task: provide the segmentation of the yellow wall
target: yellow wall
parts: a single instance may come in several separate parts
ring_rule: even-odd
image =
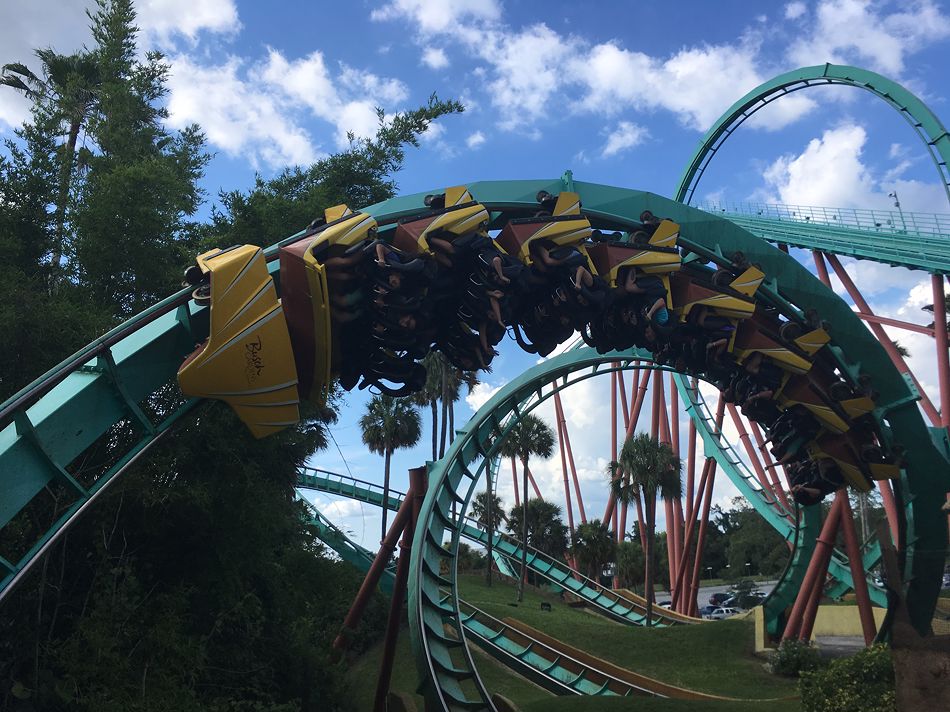
[[[863,636],[858,610],[857,606],[829,605],[820,605],[812,633],[812,640],[820,636]],[[756,652],[761,652],[774,646],[770,645],[766,639],[763,610],[761,606],[753,609],[755,625]],[[880,627],[886,613],[886,609],[874,607],[873,611],[876,627]]]

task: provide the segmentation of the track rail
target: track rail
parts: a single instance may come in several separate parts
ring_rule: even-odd
[[[463,601],[463,626],[475,643],[493,657],[550,692],[558,695],[641,696],[667,696],[644,685],[638,685],[604,672],[561,651]],[[337,553],[344,560],[364,572],[368,570],[374,558],[373,553],[354,543],[316,508],[308,504],[312,517],[311,523],[316,527],[320,539]],[[380,580],[380,587],[391,593],[394,579],[393,567],[388,567]],[[439,601],[439,605],[447,605],[447,595]],[[664,684],[652,681],[658,689]]]
[[[5,572],[2,595],[110,481],[196,403],[175,397],[173,378],[182,359],[207,333],[207,310],[176,301],[186,298],[180,292],[125,324],[59,366],[0,407],[4,419],[0,437],[0,526],[9,524],[50,486],[70,492],[65,512],[27,548],[1,558],[0,566]],[[915,405],[917,394],[894,369],[882,348],[849,307],[794,260],[731,223],[654,195],[571,180],[553,180],[474,183],[468,187],[497,222],[533,210],[539,190],[556,193],[565,188],[579,192],[587,215],[596,226],[631,228],[642,209],[671,218],[682,226],[679,244],[697,258],[723,264],[725,255],[740,251],[762,266],[768,280],[759,288],[757,299],[796,320],[806,307],[817,307],[831,323],[832,352],[842,370],[855,377],[859,369],[873,374],[880,397],[875,415],[889,440],[903,444],[908,462],[897,493],[904,517],[899,530],[909,610],[916,626],[924,631],[936,600],[947,535],[944,517],[932,504],[941,501],[947,488],[947,464],[935,447]],[[454,559],[460,533],[448,513],[453,502],[460,505],[462,515],[484,462],[492,461],[497,444],[532,393],[542,397],[542,383],[519,378],[490,402],[491,414],[476,417],[454,444],[447,459],[436,468],[414,540],[410,593],[414,644],[432,703],[445,708],[492,708],[467,652],[440,635],[454,627],[463,641],[456,604],[452,616],[429,605],[440,598],[440,586],[455,595],[453,582],[440,577],[437,561]],[[384,226],[421,210],[423,194],[392,199],[366,209]],[[83,463],[91,448],[102,448],[108,455],[108,465],[86,468]],[[586,357],[567,357],[558,377],[565,376]],[[636,357],[613,354],[589,366],[608,360],[636,361]],[[446,531],[452,536],[448,548],[442,545]],[[440,664],[461,672],[446,673]],[[276,246],[266,251],[273,258]]]
[[[529,546],[526,565],[533,573],[562,588],[588,604],[594,610],[616,621],[630,625],[643,625],[645,621],[645,608],[642,603],[621,595],[583,575],[573,571],[564,563]],[[345,497],[382,507],[384,489],[377,484],[316,468],[304,467],[299,471],[297,487]],[[497,531],[493,538],[493,549],[514,572],[520,569],[521,543],[517,538]],[[488,534],[474,518],[466,517],[456,524],[465,538],[482,545],[487,544]],[[656,606],[653,618],[663,621],[660,626],[700,622],[699,620],[672,613]],[[406,495],[390,487],[388,508],[396,511]]]

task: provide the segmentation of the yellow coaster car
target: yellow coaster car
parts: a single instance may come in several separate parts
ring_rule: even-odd
[[[183,393],[189,396],[221,400],[229,404],[257,438],[272,434],[299,421],[297,378],[286,321],[261,248],[246,245],[225,250],[214,250],[204,253],[197,258],[198,267],[210,283],[210,336],[185,360],[177,375]]]
[[[806,446],[806,451],[812,460],[817,461],[823,458],[830,458],[835,461],[848,484],[858,492],[867,492],[871,490],[872,486],[869,480],[870,473],[865,471],[862,462],[850,440],[846,435],[838,434],[823,433]]]
[[[347,258],[338,256],[334,252],[345,254],[347,250],[358,250],[374,236],[377,226],[375,219],[364,213],[354,213],[345,204],[326,209],[324,223],[300,239],[281,247],[279,251],[282,299],[300,383],[299,388],[301,398],[317,403],[325,402],[331,379],[331,367],[336,340],[333,338],[330,293],[327,280],[327,265],[336,260],[347,262]]]
[[[831,340],[829,336],[823,329],[816,329],[790,341],[783,342],[769,329],[770,325],[768,321],[757,317],[741,321],[737,328],[732,350],[737,363],[741,364],[754,353],[760,353],[785,370],[794,373],[806,373],[811,369],[813,355]]]
[[[586,250],[599,276],[608,282],[609,286],[616,287],[619,272],[623,269],[633,267],[645,274],[666,274],[679,270],[682,259],[676,247],[676,239],[679,234],[679,225],[665,219],[654,233],[649,242],[644,244],[612,242],[601,242],[586,246]]]
[[[510,220],[496,239],[495,244],[507,254],[520,260],[526,265],[531,265],[533,261],[529,245],[536,240],[546,240],[558,247],[577,247],[583,251],[582,245],[591,235],[593,231],[589,221],[580,211],[581,203],[579,195],[573,192],[560,192],[557,197],[550,214]],[[543,203],[553,200],[551,196],[539,194],[539,201]]]
[[[433,247],[429,243],[429,236],[444,236],[450,239],[478,230],[484,229],[489,220],[489,213],[482,205],[477,203],[464,185],[446,188],[445,194],[428,196],[426,205],[434,208],[431,212],[401,221],[396,230],[392,245],[409,254],[425,253],[433,254]]]
[[[670,286],[674,304],[681,321],[686,321],[692,309],[700,306],[709,308],[718,316],[740,319],[745,319],[751,316],[755,310],[754,296],[765,275],[755,267],[750,267],[727,284],[719,285],[715,283],[708,286],[703,284],[692,275],[686,275],[681,272],[673,273],[670,278]]]

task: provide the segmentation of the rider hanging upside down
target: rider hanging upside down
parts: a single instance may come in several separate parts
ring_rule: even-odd
[[[646,317],[661,327],[666,326],[670,319],[666,301],[666,289],[661,279],[657,276],[641,274],[635,267],[627,268],[626,276],[618,281],[623,291],[629,294],[638,295],[643,295],[647,298]]]

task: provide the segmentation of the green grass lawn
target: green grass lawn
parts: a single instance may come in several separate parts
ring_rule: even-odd
[[[621,712],[625,711],[648,712],[743,712],[797,712],[801,708],[796,700],[737,702],[699,701],[647,698],[619,698],[587,697],[580,701],[576,698],[559,697],[543,702],[534,703],[523,707],[523,712],[572,712],[577,709],[586,712]]]
[[[584,609],[570,607],[552,595],[541,594],[530,588],[526,591],[525,602],[516,608],[508,605],[516,600],[515,587],[496,582],[489,590],[481,576],[459,576],[460,593],[464,600],[498,618],[516,618],[578,648],[631,670],[669,683],[703,692],[727,696],[760,699],[797,695],[797,681],[771,675],[764,667],[764,661],[754,655],[754,623],[750,620],[729,620],[661,629],[649,629],[619,624]],[[539,607],[542,599],[551,603],[552,612],[542,612]]]
[[[513,672],[473,646],[475,661],[480,676],[489,692],[503,695],[525,709],[532,703],[542,703],[555,699],[551,694]],[[347,677],[351,687],[354,710],[372,710],[382,651],[381,642],[360,658],[351,668]],[[396,654],[390,690],[415,694],[419,681],[409,641],[409,630],[404,627],[401,631]],[[416,705],[420,712],[424,707],[421,695],[415,695]]]
[[[516,588],[497,581],[488,589],[481,575],[465,575],[458,577],[462,599],[499,618],[513,617],[601,658],[662,681],[703,692],[760,701],[725,703],[681,700],[555,697],[514,673],[473,646],[476,666],[487,689],[511,699],[526,712],[556,712],[560,710],[634,710],[641,712],[714,710],[749,712],[799,712],[798,700],[763,701],[797,694],[797,681],[770,675],[763,667],[763,660],[753,655],[753,622],[732,620],[699,625],[650,630],[619,624],[583,609],[569,607],[557,597],[528,588],[523,605],[516,607],[508,605],[516,600]],[[371,709],[381,653],[381,643],[355,662],[349,674],[356,710]],[[391,689],[414,694],[418,681],[407,632],[404,628],[398,645]],[[540,611],[541,601],[551,602],[551,613]],[[416,697],[417,708],[423,710],[422,697]]]

